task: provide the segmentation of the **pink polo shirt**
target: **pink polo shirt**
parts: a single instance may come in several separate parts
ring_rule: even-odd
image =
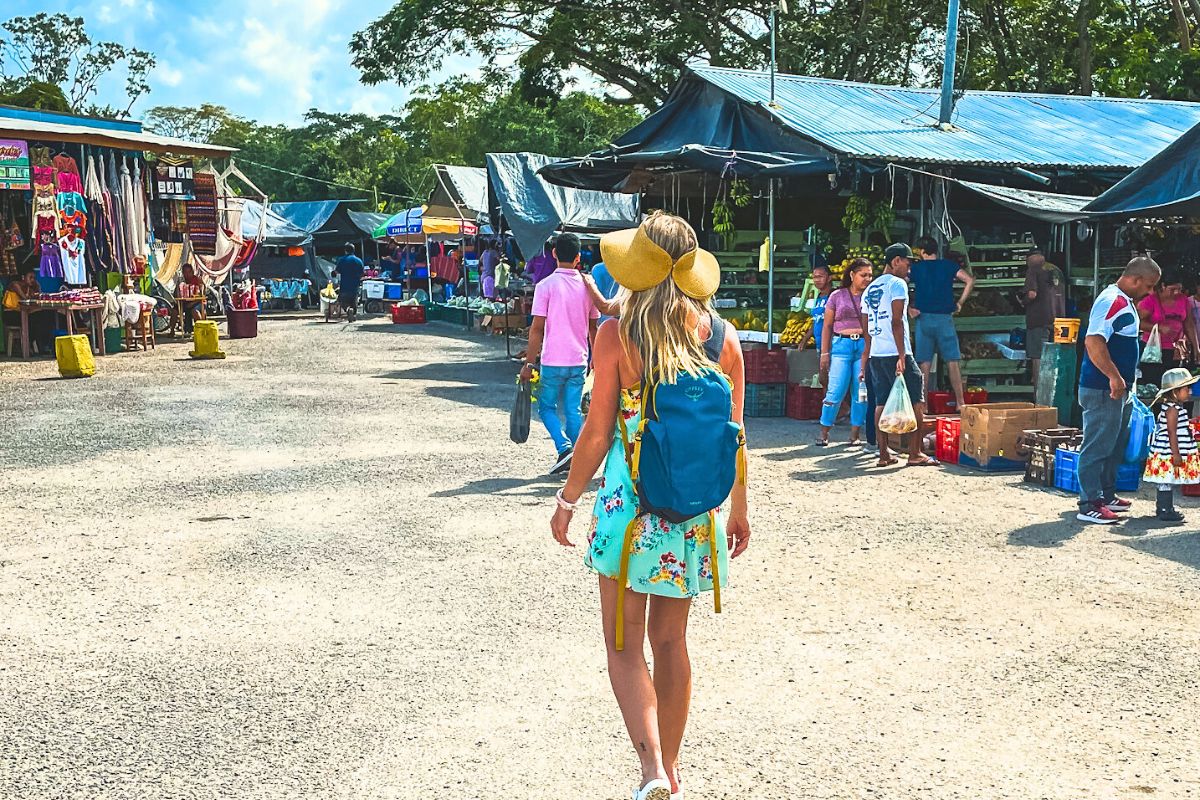
[[[541,360],[543,365],[558,367],[579,367],[587,365],[589,352],[588,337],[591,321],[599,318],[599,311],[595,308],[581,274],[577,269],[559,268],[535,285],[533,315],[546,318]]]

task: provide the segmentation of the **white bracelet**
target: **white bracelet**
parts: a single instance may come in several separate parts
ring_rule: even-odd
[[[563,498],[562,490],[560,489],[556,492],[555,497],[556,501],[559,508],[572,513],[575,509],[578,502],[574,503],[570,503]]]

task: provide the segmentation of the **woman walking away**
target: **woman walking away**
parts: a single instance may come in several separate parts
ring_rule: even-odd
[[[1191,427],[1187,407],[1192,401],[1192,387],[1200,378],[1191,375],[1185,367],[1167,370],[1162,379],[1162,389],[1154,402],[1161,405],[1157,416],[1156,427],[1143,477],[1148,482],[1158,484],[1157,501],[1157,519],[1169,523],[1181,523],[1185,517],[1174,508],[1174,487],[1179,485],[1200,483],[1200,454]]]
[[[829,436],[843,401],[849,392],[851,407],[849,445],[857,445],[867,415],[866,388],[862,367],[864,341],[860,311],[862,294],[873,279],[873,265],[866,258],[857,258],[846,268],[842,281],[842,287],[832,293],[825,306],[820,346],[820,380],[827,388],[820,420],[820,434],[816,442],[817,447],[826,447],[829,443]]]
[[[608,454],[593,513],[585,564],[599,575],[599,594],[610,681],[642,771],[633,800],[677,800],[683,796],[680,784],[680,752],[691,695],[691,670],[685,634],[692,597],[711,590],[718,612],[729,559],[744,553],[750,539],[742,429],[744,363],[736,332],[711,311],[710,299],[719,286],[720,270],[712,255],[698,248],[695,232],[682,218],[659,212],[637,228],[606,235],[600,243],[604,262],[622,289],[620,317],[602,325],[595,341],[593,403],[576,447],[573,463],[551,524],[555,540],[569,548],[568,529],[575,505]],[[649,672],[642,644],[647,633],[653,656],[653,675]]]

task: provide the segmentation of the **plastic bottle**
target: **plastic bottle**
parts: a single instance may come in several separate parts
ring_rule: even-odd
[[[858,391],[858,401],[861,403],[866,403],[868,398],[867,389],[865,382],[865,378],[860,377]]]

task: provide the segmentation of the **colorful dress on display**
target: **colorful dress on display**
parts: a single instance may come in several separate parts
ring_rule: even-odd
[[[1184,406],[1173,401],[1164,401],[1158,415],[1156,427],[1144,473],[1144,480],[1151,483],[1171,485],[1195,484],[1200,483],[1200,453],[1191,428],[1189,414]],[[1183,463],[1180,468],[1173,464],[1167,421],[1168,410],[1172,408],[1177,409],[1176,431],[1179,450]]]
[[[54,241],[40,245],[40,254],[39,276],[47,278],[65,278],[59,243]]]
[[[653,515],[639,518],[631,543],[627,586],[636,592],[678,598],[690,598],[713,588],[708,514],[675,524]],[[598,574],[617,579],[626,529],[637,515],[637,503],[619,424],[608,454],[595,505],[585,564]],[[621,391],[619,410],[629,431],[636,430],[641,419],[641,388],[635,387]],[[728,554],[726,532],[727,502],[716,513],[715,536],[721,587],[726,586]]]
[[[87,280],[84,256],[85,248],[85,241],[72,235],[60,237],[57,244],[60,250],[65,281],[69,284],[76,285],[87,285]]]

